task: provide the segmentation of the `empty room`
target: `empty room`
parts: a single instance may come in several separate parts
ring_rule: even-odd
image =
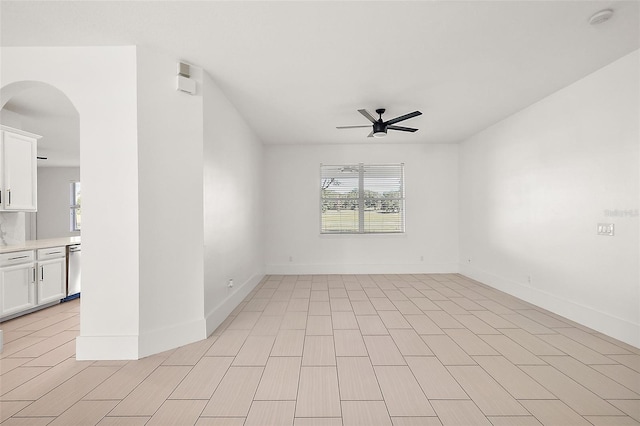
[[[0,425],[395,426],[624,426],[640,424],[640,2],[632,1],[1,1],[0,14]]]

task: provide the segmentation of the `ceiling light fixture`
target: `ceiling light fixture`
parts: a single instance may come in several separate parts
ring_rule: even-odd
[[[372,123],[372,130],[368,137],[375,137],[379,138],[387,136],[387,131],[388,129],[407,132],[415,132],[419,129],[401,126],[397,126],[394,124],[423,114],[419,111],[415,111],[383,122],[382,115],[387,110],[380,108],[375,110],[379,117],[377,120],[365,109],[357,110]],[[337,129],[363,128],[370,127],[370,125],[357,125],[353,126],[338,126]]]
[[[611,9],[605,9],[595,13],[595,14],[590,17],[588,21],[590,25],[598,25],[603,23],[609,20],[613,15],[614,11]]]
[[[386,133],[387,127],[383,121],[382,123],[381,114],[383,113],[379,113],[380,117],[379,121],[374,122],[373,125],[373,134],[372,132],[373,137],[378,137],[376,138],[384,137],[388,134]],[[383,110],[377,110],[380,111],[385,111]]]

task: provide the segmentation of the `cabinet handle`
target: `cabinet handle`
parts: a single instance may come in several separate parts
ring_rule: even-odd
[[[33,276],[33,281],[31,282],[35,283],[36,279],[36,268],[34,267],[32,268]]]
[[[54,252],[46,253],[46,255],[62,254],[62,252],[61,251],[58,251]]]
[[[22,255],[24,256],[19,256],[10,258],[7,260],[15,260],[30,257],[27,255]]]
[[[45,267],[41,266],[41,272],[40,281],[42,282],[44,279],[44,268]]]
[[[7,190],[8,194],[8,206],[12,205],[11,204],[11,190],[9,189]]]

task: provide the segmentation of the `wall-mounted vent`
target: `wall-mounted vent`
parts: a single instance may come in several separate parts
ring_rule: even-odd
[[[177,67],[177,90],[193,95],[196,93],[196,82],[190,78],[190,67],[188,63],[178,62]]]

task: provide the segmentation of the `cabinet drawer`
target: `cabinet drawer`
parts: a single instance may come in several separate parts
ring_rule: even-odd
[[[34,250],[29,250],[27,251],[20,251],[0,254],[0,267],[32,262],[34,261]]]
[[[55,247],[45,248],[37,250],[37,259],[39,260],[54,259],[52,258],[65,257],[66,255],[66,246]]]

